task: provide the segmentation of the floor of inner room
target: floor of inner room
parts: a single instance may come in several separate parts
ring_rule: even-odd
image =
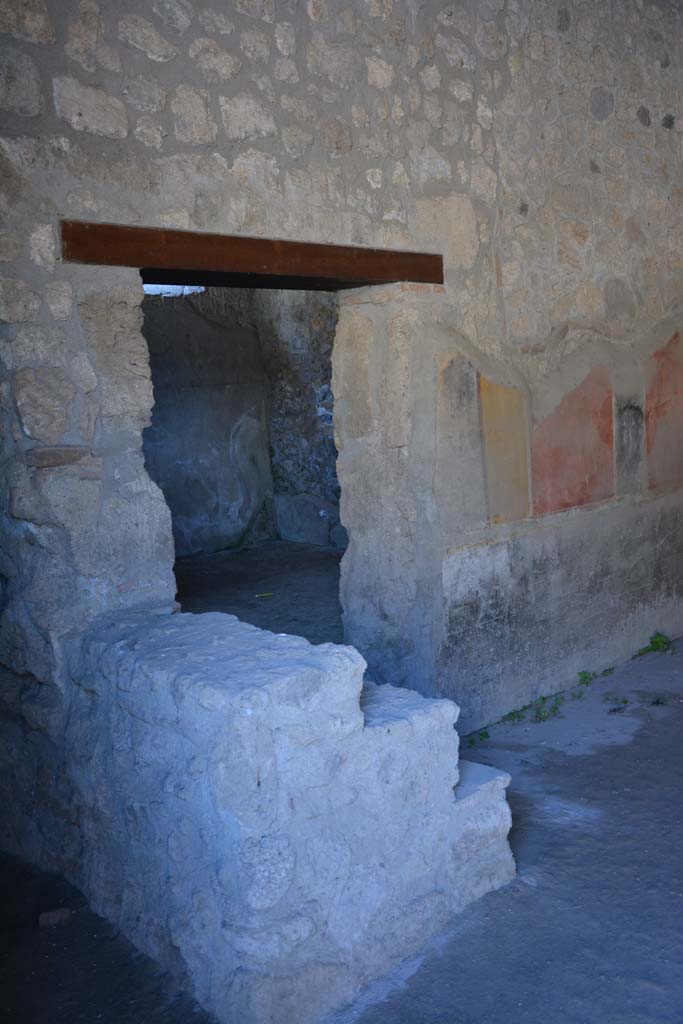
[[[341,551],[331,548],[284,541],[270,541],[254,547],[186,557],[177,560],[175,567],[179,601],[183,611],[194,613],[217,611],[233,614],[243,621],[273,632],[303,636],[314,644],[329,642],[343,643],[343,632],[339,588]]]
[[[509,797],[514,820],[510,838],[519,874],[509,885],[472,905],[454,921],[451,929],[334,1018],[341,1024],[680,1024],[683,999],[683,884],[681,877],[683,817],[679,812],[683,759],[683,641],[670,653],[648,654],[567,693],[548,717],[528,711],[461,740],[461,756],[501,767],[512,775]],[[211,1024],[212,1019],[173,991],[151,963],[89,909],[83,897],[60,879],[4,857],[0,862],[0,897],[4,909],[0,926],[0,1020],[48,1021],[52,1024],[119,1024],[124,1021],[152,1024]],[[66,910],[62,923],[49,924],[41,913]]]

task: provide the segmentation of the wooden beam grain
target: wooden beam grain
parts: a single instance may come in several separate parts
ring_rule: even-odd
[[[435,284],[443,284],[443,259],[436,254],[225,235],[178,230],[65,220],[61,222],[62,257],[65,262],[141,268],[145,283],[209,284],[239,287],[288,288],[337,290],[402,281]]]

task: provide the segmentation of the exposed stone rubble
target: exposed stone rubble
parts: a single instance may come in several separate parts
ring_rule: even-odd
[[[339,522],[339,487],[336,471],[336,450],[333,434],[333,396],[331,388],[331,358],[337,319],[338,302],[336,294],[317,292],[208,289],[202,293],[189,296],[186,301],[201,317],[218,326],[221,332],[252,331],[252,349],[260,352],[260,371],[264,385],[264,401],[274,505],[274,534],[290,540],[344,548],[347,539],[346,532]]]
[[[224,614],[127,617],[92,632],[74,653],[75,683],[59,763],[70,788],[68,811],[78,821],[83,844],[75,858],[73,824],[64,819],[48,834],[9,838],[44,861],[62,861],[96,908],[185,983],[191,981],[201,1002],[226,1022],[316,1021],[418,947],[470,901],[510,879],[515,869],[506,838],[511,820],[504,793],[509,777],[484,766],[465,763],[458,783],[457,709],[451,702],[429,700],[405,690],[363,684],[364,661],[351,647],[313,646],[301,638],[266,633]],[[2,784],[11,787],[21,759],[3,765]],[[38,783],[37,801],[48,800],[48,789]],[[6,731],[8,753],[17,749]]]

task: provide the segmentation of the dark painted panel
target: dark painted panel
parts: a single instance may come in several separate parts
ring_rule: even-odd
[[[617,494],[639,493],[643,487],[644,469],[644,417],[642,397],[636,394],[625,396],[618,396],[615,405],[615,434]]]

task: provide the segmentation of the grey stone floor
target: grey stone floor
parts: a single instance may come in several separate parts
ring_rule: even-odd
[[[344,641],[339,594],[339,565],[342,552],[328,548],[282,541],[273,541],[251,548],[179,559],[175,567],[179,600],[183,610],[189,612],[220,611],[234,614],[244,621],[277,633],[288,633],[303,636],[314,644]]]
[[[518,866],[518,879],[468,909],[445,935],[335,1018],[337,1024],[681,1024],[683,1009],[683,641],[674,654],[648,654],[572,692],[546,721],[534,722],[530,711],[517,723],[500,724],[463,741],[463,755],[507,769],[514,777],[510,792],[514,823],[511,839]],[[89,911],[80,895],[61,880],[3,858],[1,888],[0,1020],[28,1024],[212,1024],[185,996],[173,995],[162,975],[108,925]],[[74,909],[67,923],[39,929],[39,913],[64,906]]]
[[[365,995],[357,1006],[337,1017],[338,1024],[671,1024],[683,1022],[683,640],[674,654],[649,654],[566,694],[557,714],[542,722],[531,721],[533,710],[520,722],[493,726],[463,742],[465,756],[503,768],[513,775],[509,794],[513,815],[511,841],[518,867],[517,880],[468,909],[441,940]]]

